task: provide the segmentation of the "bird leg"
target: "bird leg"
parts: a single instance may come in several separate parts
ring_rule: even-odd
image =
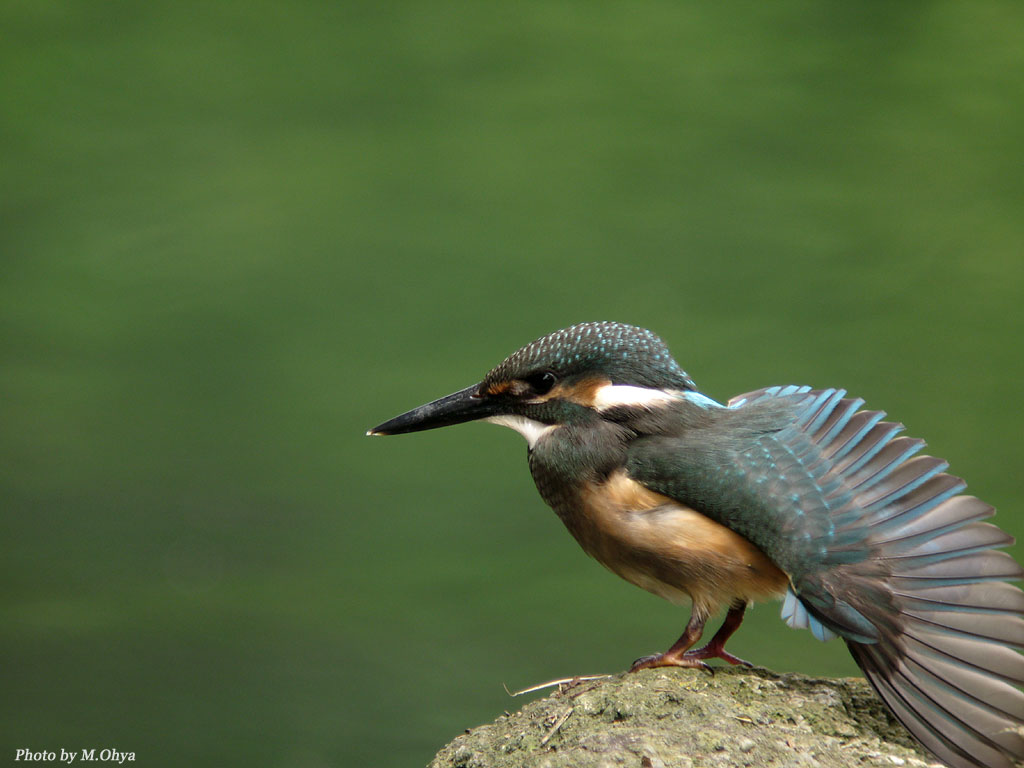
[[[634,672],[639,670],[664,666],[676,666],[712,670],[703,660],[715,658],[720,658],[734,665],[754,666],[750,663],[724,650],[725,643],[742,623],[747,602],[738,601],[730,608],[722,625],[709,642],[701,648],[692,649],[693,645],[700,639],[707,617],[702,613],[694,611],[683,633],[670,649],[664,653],[643,657],[635,661],[629,671]]]
[[[687,652],[701,637],[707,616],[701,612],[694,610],[684,631],[677,641],[664,653],[642,657],[633,663],[629,671],[634,672],[644,669],[666,666],[693,667],[705,669],[710,671],[710,667],[698,658],[689,657]]]
[[[742,622],[747,603],[738,601],[732,605],[721,626],[709,642],[701,648],[685,651],[685,657],[689,659],[703,659],[720,658],[733,665],[754,666],[749,662],[735,656],[725,650],[725,643],[739,627]]]

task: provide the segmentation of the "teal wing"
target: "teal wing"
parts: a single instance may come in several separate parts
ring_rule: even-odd
[[[1024,593],[1006,582],[1024,575],[1019,565],[995,548],[1011,545],[1013,538],[983,520],[994,513],[993,507],[963,493],[965,482],[946,472],[947,462],[920,453],[924,441],[901,436],[902,425],[884,421],[882,412],[860,410],[864,402],[839,391],[789,387],[767,389],[734,398],[727,408],[717,408],[693,429],[638,438],[630,448],[627,470],[634,479],[701,512],[747,537],[791,577],[782,615],[793,626],[810,627],[820,639],[842,635],[860,667],[891,710],[923,744],[950,766],[1011,766],[1024,758],[1024,657],[1013,648],[1024,648]]]
[[[825,579],[835,566],[865,561],[870,555],[866,518],[887,495],[900,490],[905,494],[937,477],[946,464],[927,456],[914,462],[910,473],[898,472],[923,445],[922,441],[896,437],[902,425],[884,423],[880,412],[858,411],[863,401],[844,398],[844,391],[790,387],[769,389],[732,399],[728,408],[717,409],[706,425],[674,436],[650,436],[633,441],[626,469],[634,479],[703,513],[745,536],[759,547],[790,576],[800,602],[790,602],[798,626],[802,622],[824,638],[824,627],[846,637],[869,642],[877,637],[877,630],[854,606],[829,592]],[[940,493],[951,495],[964,486],[961,481],[940,480],[929,488],[936,504]]]

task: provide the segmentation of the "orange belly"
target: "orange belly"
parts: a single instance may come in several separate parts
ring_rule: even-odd
[[[669,498],[650,491],[618,470],[603,483],[584,488],[582,511],[570,527],[584,549],[613,572],[639,587],[677,603],[692,601],[695,609],[710,613],[737,600],[750,601],[782,596],[789,579],[761,550],[732,530]]]

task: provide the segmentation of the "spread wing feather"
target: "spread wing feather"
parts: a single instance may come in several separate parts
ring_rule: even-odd
[[[634,479],[703,513],[738,532],[760,547],[792,580],[782,614],[792,626],[809,628],[822,640],[839,634],[880,696],[914,736],[951,767],[1011,768],[1024,757],[1024,657],[1013,648],[1024,648],[1024,593],[1006,582],[1024,577],[1021,567],[997,548],[1012,544],[1012,538],[985,521],[995,510],[975,497],[962,495],[966,483],[947,472],[946,461],[919,453],[925,442],[900,435],[903,425],[884,421],[883,412],[862,410],[863,400],[846,398],[843,390],[813,391],[805,387],[775,387],[739,396],[692,428],[637,438],[630,447],[627,470]]]

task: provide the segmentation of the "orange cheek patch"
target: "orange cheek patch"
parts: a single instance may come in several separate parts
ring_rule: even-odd
[[[545,396],[540,400],[561,399],[576,403],[588,407],[594,407],[599,389],[610,384],[610,380],[602,378],[590,378],[577,381],[569,385],[559,383]]]

